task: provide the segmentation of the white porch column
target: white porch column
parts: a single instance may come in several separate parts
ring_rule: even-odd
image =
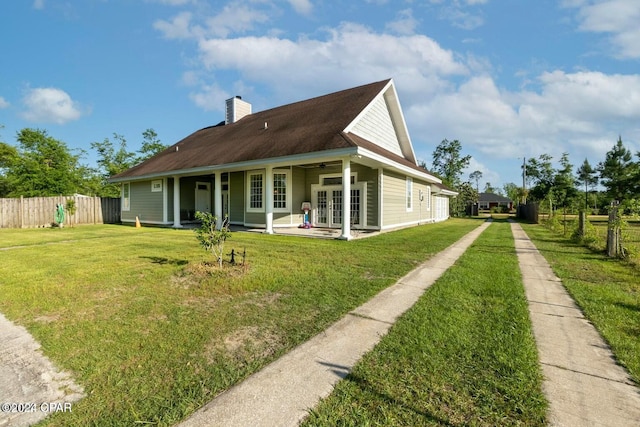
[[[342,160],[343,173],[342,174],[343,189],[342,200],[343,205],[342,208],[342,234],[339,239],[348,240],[351,238],[350,217],[351,189],[350,180],[350,158],[348,157]]]
[[[222,203],[222,185],[221,181],[222,173],[218,170],[214,175],[214,215],[218,218],[218,222],[216,226],[218,229],[222,229],[222,224],[224,220],[223,216]]]
[[[266,194],[265,201],[265,222],[266,226],[265,233],[269,234],[273,234],[273,211],[274,199],[273,174],[273,170],[272,166],[267,166],[265,174],[265,190]]]
[[[180,221],[180,176],[174,176],[173,204],[174,217],[174,221],[173,228],[182,228]]]

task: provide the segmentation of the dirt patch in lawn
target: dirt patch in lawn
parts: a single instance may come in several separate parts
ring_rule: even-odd
[[[279,336],[271,331],[254,326],[247,326],[234,331],[222,338],[218,337],[214,338],[207,343],[204,350],[204,356],[208,363],[214,363],[217,357],[222,356],[230,357],[239,361],[249,361],[257,357],[261,358],[266,357],[273,353],[279,346]]]

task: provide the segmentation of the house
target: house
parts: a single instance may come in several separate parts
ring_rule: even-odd
[[[210,211],[219,218],[228,217],[231,224],[262,228],[269,234],[279,227],[297,227],[307,221],[314,227],[339,228],[343,239],[350,239],[351,229],[382,230],[447,219],[449,215],[449,198],[457,194],[442,185],[440,180],[418,165],[393,80],[389,79],[254,113],[250,104],[238,97],[226,100],[226,120],[217,125],[198,130],[157,155],[113,177],[109,181],[122,184],[122,221],[144,223],[178,227],[193,219],[195,211]]]
[[[491,193],[480,193],[479,196],[478,206],[480,210],[489,210],[493,208],[499,208],[501,207],[509,211],[513,209],[513,202],[509,198]]]

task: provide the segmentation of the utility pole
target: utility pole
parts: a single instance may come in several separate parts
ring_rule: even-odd
[[[523,184],[522,182],[523,194],[523,204],[526,204],[526,157],[523,157],[522,174]]]

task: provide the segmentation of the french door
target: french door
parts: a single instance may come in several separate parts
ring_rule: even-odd
[[[315,191],[316,220],[314,225],[322,227],[341,227],[343,220],[343,190],[340,188],[325,188]],[[352,189],[351,194],[350,221],[352,225],[360,225],[360,196],[361,192],[360,189]]]

